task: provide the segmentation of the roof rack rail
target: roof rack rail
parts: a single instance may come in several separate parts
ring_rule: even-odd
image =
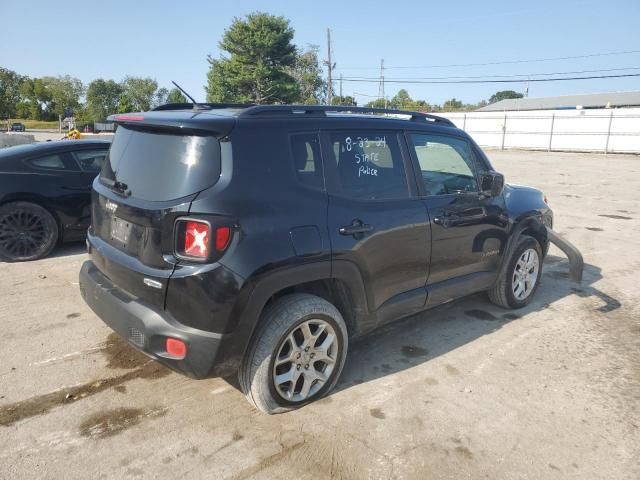
[[[229,103],[168,103],[154,108],[152,111],[181,110],[190,109],[203,110],[207,110],[229,108],[247,108],[255,106],[255,104]]]
[[[362,113],[388,115],[404,115],[409,116],[412,121],[421,121],[425,120],[450,126],[456,126],[453,122],[446,118],[421,112],[375,108],[348,106],[298,105],[257,105],[250,106],[240,113],[239,117],[266,115],[284,115],[293,114],[316,115],[324,115],[328,113]]]

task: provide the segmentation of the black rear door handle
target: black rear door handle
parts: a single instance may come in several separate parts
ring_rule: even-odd
[[[371,231],[374,229],[371,225],[363,223],[360,221],[354,221],[351,225],[343,226],[339,228],[339,234],[347,236],[352,235],[356,235],[366,233]]]

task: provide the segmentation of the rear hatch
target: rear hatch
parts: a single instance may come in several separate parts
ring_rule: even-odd
[[[136,121],[119,125],[102,171],[94,182],[92,205],[92,225],[89,231],[92,261],[114,283],[133,296],[163,309],[168,281],[177,262],[173,254],[173,228],[176,218],[188,214],[191,202],[199,192],[214,185],[219,179],[221,171],[219,132],[182,125],[161,125],[140,121],[145,117],[139,116]]]

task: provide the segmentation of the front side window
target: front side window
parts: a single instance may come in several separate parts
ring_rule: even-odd
[[[32,165],[39,168],[56,169],[64,169],[65,167],[64,162],[61,156],[57,154],[52,154],[33,159],[28,162]]]
[[[426,195],[442,195],[466,192],[478,192],[478,187],[476,176],[476,171],[470,146],[465,140],[447,136],[424,134],[411,134],[410,138],[417,157],[422,175]]]
[[[73,152],[73,155],[83,171],[87,171],[93,173],[98,173],[102,169],[107,153],[106,148],[101,150],[90,150]]]
[[[405,168],[396,133],[390,132],[362,131],[343,131],[328,133],[330,147],[329,155],[334,157],[326,162],[336,166],[336,181],[332,193],[356,199],[371,200],[408,198],[409,194]]]

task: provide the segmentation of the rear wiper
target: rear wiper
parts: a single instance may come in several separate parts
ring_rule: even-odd
[[[115,180],[102,177],[100,179],[101,182],[119,194],[127,197],[131,195],[131,191],[128,189],[128,185],[122,182]]]

